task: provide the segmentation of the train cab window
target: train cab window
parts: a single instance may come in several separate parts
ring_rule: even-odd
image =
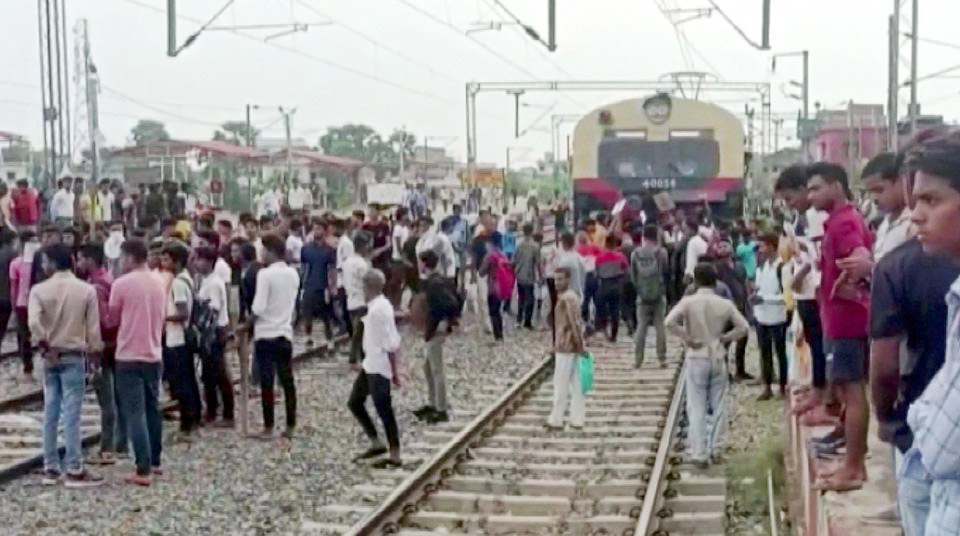
[[[684,135],[664,141],[650,141],[643,139],[619,138],[605,138],[601,140],[598,152],[598,166],[601,177],[643,178],[688,177],[694,178],[715,177],[719,170],[719,146],[716,140],[705,137],[688,137]]]

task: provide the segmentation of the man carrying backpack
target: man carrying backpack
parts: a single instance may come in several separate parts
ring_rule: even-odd
[[[502,238],[500,232],[494,232],[489,235],[488,251],[479,268],[479,274],[488,278],[488,306],[491,324],[495,340],[503,341],[503,324],[502,315],[503,303],[509,299],[513,291],[516,279],[510,262],[500,249]]]
[[[216,249],[209,247],[200,247],[195,252],[195,263],[196,271],[202,278],[200,287],[197,293],[195,307],[199,310],[207,309],[214,320],[205,322],[200,326],[201,342],[199,351],[203,368],[201,376],[206,404],[206,421],[222,428],[232,428],[234,424],[234,395],[232,382],[225,359],[224,352],[229,322],[227,307],[227,296],[225,282],[214,271],[218,256]],[[215,422],[218,408],[221,401],[223,406],[222,420]]]
[[[190,441],[200,424],[201,403],[194,365],[193,350],[187,344],[186,332],[190,321],[194,302],[192,278],[186,268],[190,252],[181,242],[172,242],[163,248],[161,259],[161,266],[175,275],[170,287],[167,299],[163,361],[170,369],[168,375],[173,398],[178,401],[180,420],[180,441]]]
[[[656,335],[657,358],[661,365],[665,366],[666,352],[665,312],[666,306],[666,278],[669,266],[666,250],[660,245],[658,227],[651,223],[643,228],[643,244],[632,253],[630,263],[630,279],[636,289],[638,322],[635,337],[635,367],[639,368],[643,365],[647,332],[651,324],[655,327]]]
[[[762,401],[772,398],[771,385],[773,381],[772,353],[776,351],[778,364],[780,392],[782,398],[785,394],[787,379],[786,337],[787,317],[783,294],[783,280],[782,276],[783,266],[778,257],[777,252],[779,237],[773,234],[768,234],[761,237],[757,253],[760,262],[756,272],[756,291],[751,300],[755,317],[764,389],[758,399]]]
[[[449,421],[443,360],[443,344],[450,327],[458,318],[460,311],[460,302],[456,292],[456,283],[442,275],[439,265],[439,258],[434,251],[428,250],[420,254],[419,259],[421,272],[427,274],[421,285],[426,303],[425,327],[426,357],[424,363],[424,373],[428,388],[428,404],[413,412],[417,417],[431,424]]]

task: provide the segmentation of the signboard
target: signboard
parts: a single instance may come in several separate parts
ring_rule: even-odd
[[[465,170],[458,172],[458,176],[463,184],[467,186],[486,187],[502,187],[504,183],[504,173],[502,169],[498,168],[476,168],[474,172],[475,180],[471,180],[467,171]]]
[[[367,193],[367,204],[373,204],[397,206],[403,204],[406,194],[406,190],[403,184],[399,183],[375,183],[366,185]]]
[[[800,118],[797,122],[797,138],[803,140],[815,138],[820,126],[818,119],[804,119]]]

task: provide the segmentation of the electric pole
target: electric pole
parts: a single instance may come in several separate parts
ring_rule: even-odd
[[[919,106],[917,100],[917,93],[918,73],[917,69],[918,51],[918,22],[919,0],[912,0],[911,31],[911,63],[910,67],[911,73],[910,96],[910,109],[909,113],[911,126],[910,131],[911,136],[916,135],[917,122],[917,118],[919,114]]]
[[[291,127],[292,115],[296,112],[297,108],[296,107],[286,112],[282,106],[278,108],[284,119],[286,142],[286,177],[285,184],[289,184],[292,179],[292,150]]]

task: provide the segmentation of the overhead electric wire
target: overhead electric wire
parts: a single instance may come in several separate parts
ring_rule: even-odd
[[[198,120],[158,108],[145,102],[115,90],[101,82],[100,87],[105,90],[115,95],[123,100],[136,104],[144,108],[160,114],[175,118],[183,121],[187,121],[205,125],[219,127],[223,123],[218,123]]]
[[[311,54],[292,47],[282,45],[273,41],[264,41],[254,35],[238,30],[228,30],[228,32],[265,46],[285,51],[350,74],[402,91],[453,106],[460,106],[460,102],[423,90],[415,88],[383,78],[365,71],[348,66],[332,60]],[[138,0],[121,0],[127,3],[165,15],[165,10]],[[198,24],[199,20],[178,13],[177,18]]]
[[[300,5],[304,8],[316,14],[327,18],[336,25],[382,49],[389,51],[394,55],[450,81],[460,84],[463,80],[438,69],[431,65],[414,58],[404,52],[381,41],[349,25],[314,7],[303,0],[294,0],[294,2]]]
[[[470,36],[465,34],[456,26],[413,3],[408,0],[395,0],[417,12],[423,16],[449,29],[458,35],[465,38],[481,47],[487,51],[492,55],[533,79],[538,80],[542,78],[500,53],[488,45]],[[571,98],[569,95],[561,92],[561,96],[579,106],[584,107],[584,105]]]

